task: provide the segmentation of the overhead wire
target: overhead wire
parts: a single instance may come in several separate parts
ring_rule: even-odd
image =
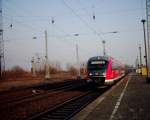
[[[70,9],[70,10],[75,16],[79,18],[80,22],[81,20],[83,24],[90,30],[100,38],[101,38],[102,41],[103,39],[103,38],[100,33],[99,33],[92,27],[79,15],[75,12],[73,8],[72,8],[67,4],[65,0],[62,0],[65,6],[69,9]]]
[[[91,15],[83,5],[82,4],[80,0],[78,0],[78,4],[82,5],[83,6],[80,6],[83,11],[90,17],[91,17]]]
[[[14,19],[13,19],[13,23],[16,23],[22,25],[20,26],[25,26],[22,28],[26,28],[30,33],[31,31],[29,30],[33,29],[32,30],[36,31],[41,34],[42,32],[43,34],[43,31],[39,31],[39,29],[35,28],[32,26],[28,25],[28,24],[18,20]],[[9,18],[11,17],[4,15],[6,16],[2,16],[5,17],[3,18],[9,20],[9,22],[12,18]],[[9,26],[5,28],[7,28],[11,27],[8,25]],[[11,24],[10,23],[10,25],[11,25]],[[13,24],[13,26],[14,26],[14,25]]]
[[[57,29],[56,30],[59,30],[61,32],[65,33],[65,36],[59,37],[61,40],[65,41],[65,42],[63,42],[64,44],[67,43],[70,46],[70,45],[73,45],[73,43],[70,41],[70,39],[68,40],[68,39],[66,39],[67,37],[71,37],[71,38],[75,37],[75,33],[72,34],[69,34],[69,33],[65,32],[65,30],[62,29],[63,29],[57,26],[56,23],[55,26]],[[82,49],[84,52],[87,53],[88,50],[90,50],[88,48],[86,49],[82,47]],[[79,33],[80,34],[80,33]],[[57,37],[57,36],[56,37]],[[72,40],[73,41],[73,40]],[[67,42],[66,42],[67,41]]]
[[[35,30],[36,30],[38,29],[34,28],[31,26],[27,24],[22,21],[17,21],[16,19],[12,19],[19,24],[21,24],[28,28]],[[88,23],[85,22],[79,15],[74,12],[81,20],[86,26],[88,26],[89,30],[90,28],[92,32],[93,31],[95,34],[99,34],[96,32],[98,31],[96,31],[91,27],[88,25]],[[19,14],[19,17],[23,17],[25,16],[20,16]],[[42,32],[43,34],[43,31],[39,32],[41,33]],[[72,36],[68,34],[70,37]],[[72,11],[74,11],[73,8]],[[11,19],[10,17],[9,19]],[[98,35],[98,36],[99,36],[100,35]]]
[[[82,10],[91,18],[95,21],[95,16],[94,5],[92,5],[92,12],[90,14],[85,7],[83,5],[80,0],[78,0],[78,4],[79,3]]]
[[[20,13],[20,10],[27,14],[27,15],[31,13],[31,11],[26,11],[28,10],[23,8],[25,7],[21,6],[16,6],[15,8],[13,3],[13,5],[11,4],[11,7],[13,7],[13,9],[18,11],[18,8],[20,8],[19,11]],[[10,1],[12,3],[15,1],[11,0],[5,0],[5,3],[6,3],[10,4]],[[5,4],[5,5],[6,5],[7,4]],[[10,7],[9,6],[9,8],[10,8]]]
[[[11,15],[11,16],[6,14],[6,13],[3,14],[4,20],[5,18],[10,20],[12,22],[13,19],[13,23],[13,24],[11,23],[9,23],[11,24],[7,26],[10,26],[11,29],[11,25],[13,27],[15,26],[13,25],[15,23],[15,22],[22,25],[30,30],[31,29],[35,31],[38,31],[39,33],[43,33],[43,31],[39,31],[39,27],[35,27],[34,25],[34,27],[30,25],[23,21],[20,21],[16,19],[15,20],[13,15]],[[12,12],[13,10],[13,14],[14,13],[19,16],[21,16],[17,14],[19,13],[15,12],[17,10],[15,6],[15,10],[14,8],[12,9],[11,7]],[[5,10],[8,10],[9,10],[10,8],[9,6],[9,9],[8,8],[8,7],[5,3]],[[5,1],[9,2],[7,0]],[[22,9],[21,8],[21,10],[22,10]],[[25,11],[25,13],[26,13],[26,12]],[[9,16],[10,16],[10,17],[9,18]],[[6,9],[6,8],[7,8],[7,9]]]
[[[94,23],[94,28],[96,28],[97,27],[95,22],[96,18],[94,9],[94,5],[92,5],[92,12],[90,14],[84,6],[83,7],[83,2],[82,4],[80,0],[78,0],[78,4],[81,4],[79,5],[84,12],[90,16],[90,19],[91,17]],[[101,33],[103,35],[102,29],[101,31],[99,28],[100,33],[99,34]]]
[[[66,39],[67,37],[70,37],[72,38],[75,37],[74,34],[70,34],[64,31],[64,30],[59,27],[57,25],[55,25],[55,28],[57,28],[56,30],[59,30],[61,32],[65,33],[65,35],[64,36],[55,36],[61,39],[62,40],[65,41],[65,43],[68,43],[69,45],[73,43],[69,40]],[[66,42],[67,41],[67,42]],[[64,43],[64,42],[63,42]]]

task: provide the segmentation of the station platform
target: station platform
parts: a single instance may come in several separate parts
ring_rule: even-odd
[[[150,84],[148,84],[146,83],[146,79],[145,77],[134,74],[130,74],[121,80],[116,84],[109,90],[102,95],[97,99],[90,104],[70,120],[150,120]]]

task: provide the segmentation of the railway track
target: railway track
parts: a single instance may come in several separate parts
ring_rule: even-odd
[[[88,104],[98,97],[100,94],[99,92],[91,91],[89,91],[82,95],[74,97],[74,98],[68,100],[61,104],[54,107],[55,108],[50,108],[50,109],[41,113],[28,118],[25,120],[38,120],[36,119],[41,120],[67,120],[69,119],[83,108]]]
[[[83,81],[71,82],[69,80],[69,83],[65,83],[63,87],[63,83],[61,86],[62,87],[56,87],[56,86],[53,88],[48,88],[50,89],[49,91],[47,86],[44,86],[44,88],[45,92],[39,92],[38,94],[38,91],[42,89],[42,90],[44,89],[40,86],[41,87],[36,87],[36,89],[32,89],[30,90],[34,90],[35,93],[33,94],[28,95],[24,96],[21,96],[11,100],[11,98],[5,101],[2,100],[0,103],[1,107],[0,105],[0,110],[6,108],[10,106],[14,106],[18,104],[26,102],[35,101],[39,99],[42,99],[51,95],[56,94],[60,94],[62,92],[75,89],[85,85]]]
[[[37,95],[37,96],[26,99],[24,99],[20,101],[16,101],[15,103],[2,106],[0,106],[0,117],[2,117],[6,119],[6,120],[19,119],[25,119],[34,120],[41,119],[49,117],[49,119],[57,119],[59,115],[59,120],[68,119],[92,101],[97,97],[106,91],[109,88],[103,88],[98,91],[92,90],[88,88],[91,88],[87,86],[87,84],[81,82],[80,84],[74,84],[69,87],[70,86],[68,86],[63,89],[59,89],[52,92],[50,92],[46,94]],[[44,111],[46,112],[41,112]],[[8,115],[9,113],[9,117]]]
[[[30,88],[26,90],[22,90],[15,98],[15,95],[13,94],[9,96],[6,92],[6,97],[4,96],[3,98],[1,94],[1,98],[0,105],[1,105],[0,109],[4,107],[3,106],[4,104],[6,108],[7,106],[23,102],[27,101],[31,101],[29,100],[34,98],[35,99],[41,98],[39,97],[44,96],[46,96],[50,94],[53,94],[54,92],[63,90],[63,91],[71,89],[74,89],[79,87],[83,85],[84,85],[84,81],[66,81],[63,83],[64,82],[60,83],[52,84],[48,84],[32,87],[34,88]]]

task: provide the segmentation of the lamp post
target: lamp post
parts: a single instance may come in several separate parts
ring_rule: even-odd
[[[147,50],[146,39],[145,28],[145,24],[146,20],[142,19],[141,22],[143,23],[143,27],[144,39],[145,51],[145,57],[144,55],[145,59],[146,67],[147,75],[147,79],[148,77],[148,70],[147,57]]]
[[[106,42],[105,40],[102,40],[103,48],[103,56],[106,56],[106,50],[105,46]],[[115,34],[119,32],[117,31],[113,31],[111,32],[107,32],[103,33],[104,35],[107,34],[112,34],[110,33]]]
[[[106,32],[102,34],[108,34],[113,33],[115,33],[113,34],[118,33],[118,31],[114,31],[110,32]]]
[[[79,56],[78,45],[76,41],[76,54],[77,66],[77,79],[80,79],[81,77],[80,67]],[[74,34],[74,36],[79,36],[79,34]]]

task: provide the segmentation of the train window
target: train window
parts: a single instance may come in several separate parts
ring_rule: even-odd
[[[112,63],[112,69],[114,70],[118,69],[118,65],[116,63]]]

